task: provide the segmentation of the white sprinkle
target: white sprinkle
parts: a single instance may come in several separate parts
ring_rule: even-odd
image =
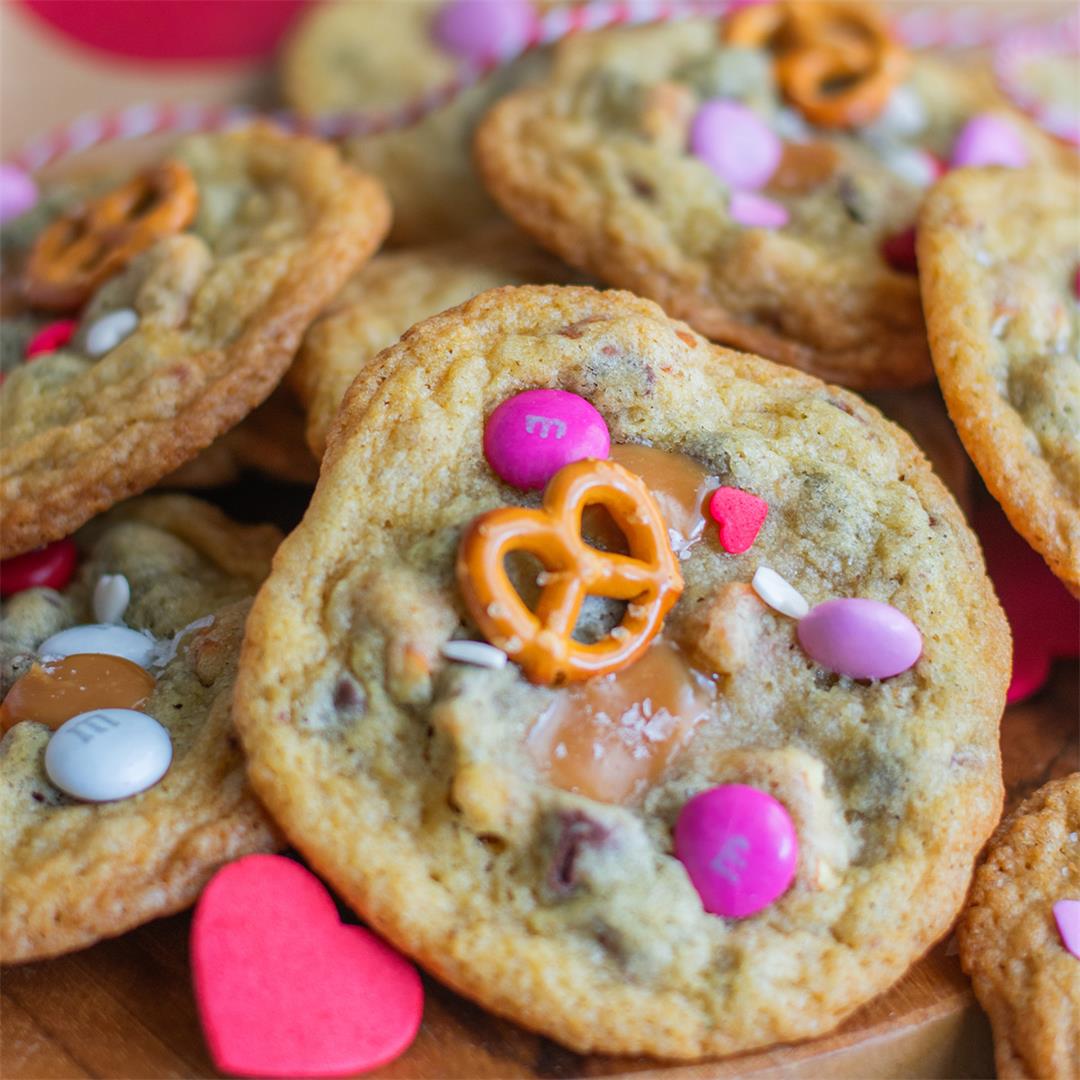
[[[115,348],[135,330],[139,322],[139,318],[136,312],[129,308],[122,308],[104,315],[93,323],[85,333],[85,350],[92,357],[101,357]]]
[[[130,601],[130,587],[125,575],[102,575],[95,586],[92,607],[97,622],[105,624],[120,623]]]
[[[758,567],[752,580],[752,587],[759,597],[768,605],[776,610],[793,618],[800,619],[808,613],[809,605],[805,598],[789,583],[775,571],[763,565]]]
[[[1068,838],[1072,843],[1076,843],[1080,839],[1080,835],[1077,831],[1069,832]]]
[[[558,759],[565,759],[568,753],[567,747],[564,742],[559,742],[554,749],[554,756]]]
[[[507,653],[486,643],[467,640],[453,640],[445,643],[441,649],[442,655],[449,660],[490,669],[501,669],[508,661]]]

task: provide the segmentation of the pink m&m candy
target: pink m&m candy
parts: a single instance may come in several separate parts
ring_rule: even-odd
[[[922,639],[919,630],[903,613],[889,604],[862,598],[833,599],[818,605],[799,621],[797,632],[800,643],[807,654],[825,669],[857,679],[884,679],[904,672],[915,664],[922,652]]]
[[[751,190],[764,186],[776,171],[783,154],[783,144],[777,135],[750,109],[736,101],[714,100],[701,105],[693,119],[689,137],[691,152],[708,166],[732,189]]]
[[[699,894],[706,912],[729,918],[750,916],[771,904],[788,889],[797,871],[798,843],[796,831],[786,808],[768,793],[749,786],[736,784],[714,787],[693,797],[684,805],[674,828],[674,850]]]
[[[733,191],[729,198],[728,212],[733,221],[746,227],[763,228],[780,228],[788,224],[790,217],[786,207],[776,201],[756,193],[744,191]]]
[[[484,453],[491,467],[502,480],[521,489],[541,489],[564,465],[587,458],[606,459],[610,452],[610,435],[604,418],[589,402],[577,394],[555,389],[538,389],[519,393],[500,404],[488,419],[484,434]]]
[[[532,32],[535,22],[535,13],[529,0],[451,0],[440,9],[435,18],[432,30],[435,41],[443,48],[474,64],[489,61],[515,53],[524,47]]]
[[[5,560],[0,563],[0,596],[7,597],[34,587],[46,587],[60,590],[68,583],[73,575],[77,560],[77,547],[71,539],[66,538],[45,546]]]
[[[1074,899],[1064,899],[1056,902],[1053,906],[1052,910],[1063,945],[1072,956],[1080,960],[1080,900]]]
[[[995,165],[1017,168],[1022,168],[1028,164],[1029,154],[1023,139],[1016,127],[1005,120],[990,113],[982,113],[971,118],[957,136],[952,148],[951,163],[953,167],[977,167]]]
[[[6,222],[24,213],[36,204],[38,197],[37,185],[25,171],[8,164],[0,164],[0,223]]]
[[[46,325],[34,335],[26,346],[25,357],[27,362],[37,356],[53,352],[69,342],[73,336],[78,324],[76,320],[59,320]]]

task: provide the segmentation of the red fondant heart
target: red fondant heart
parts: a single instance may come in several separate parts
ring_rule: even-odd
[[[728,553],[739,554],[748,550],[756,538],[767,516],[768,506],[766,501],[748,492],[732,487],[721,487],[714,492],[710,499],[709,511],[714,520],[718,522],[720,543]]]
[[[414,966],[365,928],[341,924],[331,897],[317,878],[294,861],[275,855],[252,855],[222,868],[206,887],[196,908],[191,931],[191,957],[195,991],[206,1040],[215,1062],[222,1071],[247,1076],[339,1076],[372,1069],[392,1061],[408,1047],[418,1031],[423,1009],[423,988]]]
[[[1080,604],[1051,572],[1042,559],[1011,527],[1000,509],[988,501],[976,511],[975,524],[985,552],[988,569],[1011,627],[1013,638],[1013,671],[1007,698],[1009,704],[1024,700],[1041,688],[1048,678],[1052,660],[1059,657],[1073,657],[1080,654]]]

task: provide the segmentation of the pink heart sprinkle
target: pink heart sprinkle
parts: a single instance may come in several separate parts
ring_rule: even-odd
[[[1070,899],[1064,899],[1056,902],[1053,906],[1053,914],[1063,943],[1068,952],[1080,960],[1080,900]]]
[[[780,228],[789,223],[790,216],[786,208],[781,204],[764,196],[752,192],[742,191],[732,191],[729,200],[728,212],[733,221],[747,227],[770,228]]]
[[[237,1075],[267,1077],[308,1077],[348,1075],[380,1067],[401,1055],[415,1038],[423,1011],[423,988],[414,966],[364,927],[341,924],[331,896],[316,877],[295,861],[274,855],[253,855],[229,864],[216,874],[200,897],[192,923],[190,944],[194,989],[207,1044],[219,1070]]]
[[[765,500],[741,489],[730,487],[720,487],[712,494],[709,504],[710,515],[719,525],[719,540],[725,551],[732,554],[740,554],[748,550],[755,540],[767,516],[769,506]]]

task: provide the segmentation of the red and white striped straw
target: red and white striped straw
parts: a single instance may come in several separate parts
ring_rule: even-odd
[[[306,117],[290,110],[263,113],[246,106],[152,103],[136,104],[116,111],[86,115],[30,141],[9,162],[32,174],[59,160],[101,144],[162,134],[221,131],[262,118],[284,129],[329,138],[367,136],[408,127],[449,102],[499,66],[534,48],[550,45],[578,33],[622,26],[664,23],[698,17],[716,18],[753,0],[594,0],[580,5],[552,8],[537,18],[530,36],[484,64],[463,66],[452,80],[393,108]],[[914,48],[962,48],[991,45],[1024,37],[1018,29],[1025,21],[1022,6],[975,3],[947,8],[937,3],[911,9],[897,16],[896,25],[899,37]],[[1016,78],[1018,63],[1015,50],[999,53],[999,76],[1018,105],[1024,93]],[[1066,120],[1031,102],[1021,106],[1056,127],[1055,134],[1074,131],[1076,117]]]

